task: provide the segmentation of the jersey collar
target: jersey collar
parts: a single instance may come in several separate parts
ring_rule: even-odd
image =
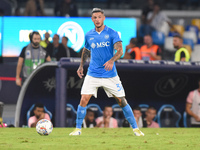
[[[106,30],[107,32],[108,28],[105,24],[105,27],[101,32],[105,30]],[[97,32],[94,27],[93,32]]]

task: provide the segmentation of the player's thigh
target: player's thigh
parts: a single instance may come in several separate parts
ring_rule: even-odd
[[[96,78],[86,75],[85,79],[84,80],[83,85],[81,89],[81,95],[94,95],[95,98],[97,96],[97,92],[99,85],[100,87],[100,82],[98,78]]]
[[[105,91],[108,96],[109,97],[113,97],[113,95],[117,97],[124,97],[125,95],[124,89],[119,77],[120,76],[116,76],[116,77],[104,79],[105,81],[103,83],[103,87]]]

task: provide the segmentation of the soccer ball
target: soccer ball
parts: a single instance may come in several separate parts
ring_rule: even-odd
[[[38,134],[43,135],[48,135],[52,132],[53,128],[53,126],[51,122],[52,121],[50,121],[46,119],[42,119],[38,121],[36,126],[36,130]]]

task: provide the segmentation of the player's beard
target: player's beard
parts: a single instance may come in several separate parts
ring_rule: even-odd
[[[175,49],[179,49],[179,46],[174,46]]]
[[[95,27],[97,28],[101,28],[103,25],[103,23],[98,26]]]
[[[39,46],[39,42],[32,42],[34,46],[34,47],[38,47]]]

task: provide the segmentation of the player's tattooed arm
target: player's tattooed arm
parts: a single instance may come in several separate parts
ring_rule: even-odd
[[[84,48],[83,49],[81,59],[81,61],[80,66],[83,67],[86,61],[90,54],[90,51],[88,49]]]
[[[122,42],[120,40],[118,43],[117,41],[114,45],[114,49],[117,50],[116,54],[110,59],[114,61],[115,61],[119,59],[123,54]]]
[[[120,42],[116,42],[114,45],[114,49],[117,50],[117,51],[113,57],[102,66],[104,66],[106,71],[108,71],[112,70],[113,66],[115,61],[119,59],[123,54],[122,44],[121,41]]]
[[[81,58],[81,62],[79,67],[77,71],[78,76],[81,78],[82,78],[84,74],[83,73],[83,67],[86,61],[90,54],[90,51],[88,49],[84,48],[83,49]]]

